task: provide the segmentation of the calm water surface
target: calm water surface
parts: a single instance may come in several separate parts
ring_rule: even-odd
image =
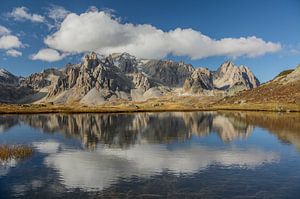
[[[299,198],[300,194],[300,116],[296,114],[254,113],[228,112],[224,113],[208,112],[180,112],[174,113],[103,114],[56,114],[34,115],[0,115],[0,144],[28,144],[34,147],[35,152],[33,156],[21,161],[0,162],[0,198],[157,198]]]

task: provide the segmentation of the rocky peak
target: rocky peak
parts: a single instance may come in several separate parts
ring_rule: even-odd
[[[258,80],[250,70],[245,66],[239,66],[234,65],[234,63],[230,61],[226,61],[226,62],[222,64],[219,68],[214,74],[214,78],[213,83],[215,87],[224,90],[224,89],[228,89],[236,85],[242,85],[247,89],[256,88],[260,84]]]
[[[34,73],[27,77],[21,80],[20,83],[23,86],[28,86],[32,88],[34,90],[38,90],[51,85],[52,77],[57,76],[61,76],[62,74],[62,72],[57,69],[53,68],[49,68],[39,73]]]
[[[8,76],[12,74],[5,69],[4,68],[0,68],[0,76],[3,77],[8,77]]]
[[[19,77],[16,76],[11,73],[5,69],[1,68],[0,69],[0,83],[3,84],[9,84],[11,85],[18,84],[19,80]]]
[[[23,78],[19,77],[18,77],[14,75],[8,71],[4,69],[0,69],[0,102],[4,102],[9,103],[14,102],[14,103],[21,99],[25,96],[29,94],[32,94],[31,89],[26,86],[23,87],[20,83],[21,82]]]
[[[98,58],[97,54],[92,52],[92,53],[86,55],[83,61],[79,66],[75,65],[64,70],[64,74],[60,77],[55,85],[49,95],[51,97],[55,97],[64,92],[69,93],[67,98],[71,98],[76,101],[81,99],[89,93],[89,96],[93,96],[92,98],[100,97],[104,99],[108,99],[116,92],[121,91],[129,93],[132,86],[131,82],[119,68],[114,66],[114,57],[111,55],[104,57]]]
[[[216,73],[218,76],[219,77],[223,77],[226,73],[230,73],[234,71],[235,69],[236,71],[236,66],[234,65],[232,61],[227,61],[222,64],[221,65],[216,72]]]
[[[18,78],[14,76],[6,70],[0,70],[0,86],[2,85],[2,93],[11,93],[11,97],[3,99],[0,94],[0,100],[5,101],[9,101],[18,100],[28,94],[30,99],[40,102],[69,103],[67,102],[102,103],[118,98],[129,100],[142,100],[162,96],[177,88],[181,88],[185,91],[193,93],[198,93],[208,89],[213,91],[204,93],[214,93],[215,89],[225,93],[230,89],[235,91],[237,87],[244,89],[254,88],[260,84],[251,71],[245,66],[236,66],[230,61],[223,63],[217,71],[211,71],[206,68],[199,68],[195,69],[191,64],[187,64],[182,61],[178,62],[161,60],[149,60],[139,59],[127,53],[115,53],[108,56],[101,55],[91,52],[84,57],[81,63],[75,64],[69,64],[61,69],[47,69],[40,73],[36,73],[24,78]],[[15,88],[6,91],[7,83],[13,83],[16,82],[19,84],[11,86]],[[13,95],[18,88],[21,88],[17,95]]]
[[[186,79],[184,84],[183,86],[183,90],[187,92],[189,92],[196,93],[201,92],[204,90],[212,90],[213,88],[213,82],[212,73],[206,68],[196,68],[189,78]]]
[[[99,64],[99,60],[96,53],[94,52],[89,53],[91,54],[86,54],[84,58],[83,65],[86,68],[91,68],[95,67]]]
[[[112,57],[113,63],[113,64],[121,70],[121,72],[128,73],[132,73],[137,72],[138,68],[137,70],[138,61],[137,58],[127,53],[124,53],[120,54],[115,54],[109,55]]]

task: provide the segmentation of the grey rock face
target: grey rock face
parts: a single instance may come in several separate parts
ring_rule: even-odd
[[[193,73],[194,69],[192,65],[183,63],[183,62],[164,61],[160,60],[149,60],[143,67],[146,74],[150,76],[156,81],[164,85],[172,87],[181,87],[186,79],[187,78]]]
[[[12,74],[6,70],[4,69],[0,69],[0,102],[15,102],[19,99],[20,99],[29,94],[31,94],[33,93],[29,87],[27,85],[23,86],[20,85],[20,81],[23,79]]]
[[[199,68],[194,71],[190,77],[186,79],[183,89],[188,92],[197,93],[201,92],[205,90],[218,90],[229,91],[231,95],[242,90],[255,88],[261,84],[254,75],[247,67],[243,66],[235,66],[233,63],[228,61],[222,64],[217,71],[212,71],[212,72],[207,69],[203,68]]]
[[[213,77],[211,72],[206,68],[197,68],[191,75],[190,77],[186,79],[184,84],[183,86],[183,90],[187,92],[189,92],[196,93],[201,92],[204,90],[211,90],[214,88],[213,83]]]
[[[88,92],[94,88],[101,92],[94,91],[93,93],[101,93],[101,98],[107,99],[111,97],[116,92],[120,91],[124,91],[129,93],[132,86],[132,84],[129,78],[122,74],[120,70],[115,66],[110,56],[100,60],[95,53],[91,53],[90,55],[86,55],[84,60],[82,64],[76,65],[71,66],[61,72],[63,73],[54,86],[52,91],[50,92],[49,97],[53,97],[64,91],[68,90],[73,89],[72,96],[74,100],[79,100],[84,97]]]
[[[142,89],[144,91],[148,90],[151,86],[149,78],[144,75],[145,74],[139,73],[134,73],[132,77],[133,77],[133,78],[132,82],[133,80],[134,86],[135,88]]]
[[[28,86],[32,88],[34,90],[38,90],[45,87],[50,85],[51,84],[51,80],[49,78],[50,75],[59,76],[61,75],[60,71],[56,69],[52,68],[48,69],[47,69],[40,73],[35,73],[26,78],[22,78],[24,79],[20,80],[20,84],[23,86]]]
[[[19,83],[19,77],[16,77],[16,76],[12,74],[8,71],[4,69],[0,68],[0,83],[2,84],[6,84],[15,85]]]
[[[109,57],[112,61],[114,66],[118,67],[119,68],[121,72],[126,73],[133,73],[138,71],[137,67],[138,65],[138,60],[133,56],[127,53],[123,53],[121,54],[114,54],[109,56]]]
[[[8,85],[0,84],[0,102],[11,103],[16,103],[17,101],[17,100],[21,99],[26,96],[29,95],[34,94],[34,93],[31,88],[27,87],[20,87],[12,85]]]
[[[247,67],[243,66],[239,66],[239,67],[235,66],[232,62],[228,61],[228,62],[223,63],[215,73],[213,83],[216,88],[224,90],[228,89],[234,86],[235,85],[244,85],[246,89],[250,89],[255,88],[260,85],[260,83],[256,77],[254,75]]]
[[[70,65],[66,67],[65,70],[61,71],[60,75],[59,75],[57,80],[52,82],[53,86],[49,93],[48,94],[49,97],[54,96],[59,93],[71,88],[76,84],[77,79],[79,75],[79,68],[75,65]],[[51,84],[50,82],[49,85]]]

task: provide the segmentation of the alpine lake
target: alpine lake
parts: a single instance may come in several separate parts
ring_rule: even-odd
[[[180,112],[105,114],[56,114],[0,115],[0,145],[27,145],[32,147],[34,151],[31,156],[21,160],[12,160],[0,161],[0,198],[158,198],[286,198],[291,199],[300,197],[300,113],[245,112],[230,112]]]

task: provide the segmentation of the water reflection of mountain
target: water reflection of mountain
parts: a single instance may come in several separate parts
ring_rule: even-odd
[[[258,126],[267,129],[278,137],[281,141],[294,144],[300,150],[300,114],[286,114],[251,112],[228,112],[224,113],[208,112],[186,112],[178,113],[147,113],[125,114],[54,114],[36,115],[0,116],[0,132],[5,132],[10,128],[22,122],[32,127],[40,129],[44,132],[52,133],[61,132],[67,136],[80,138],[85,145],[90,148],[95,148],[98,142],[104,143],[111,147],[126,147],[140,143],[167,143],[173,141],[183,141],[189,139],[193,136],[204,136],[210,133],[217,133],[224,142],[228,142],[238,138],[246,138],[253,130],[253,126]]]
[[[7,131],[9,129],[17,124],[18,124],[18,117],[16,116],[0,116],[0,133]]]
[[[223,141],[230,141],[234,139],[247,137],[252,131],[253,127],[244,122],[240,121],[233,117],[227,117],[211,112],[186,112],[182,113],[147,113],[125,114],[58,114],[32,115],[20,116],[20,120],[32,127],[41,129],[42,131],[50,133],[61,132],[68,136],[72,136],[79,137],[86,146],[94,149],[99,142],[106,144],[111,147],[126,147],[140,143],[167,143],[173,141],[183,141],[189,139],[193,136],[205,136],[212,132],[217,133]]]
[[[248,124],[261,127],[266,129],[275,135],[283,142],[292,144],[297,147],[298,150],[300,150],[300,114],[298,113],[278,113],[266,112],[262,114],[261,112],[246,112],[248,113],[243,113],[235,114],[229,113],[224,116],[230,117],[234,117],[237,120],[241,120],[248,123]]]

